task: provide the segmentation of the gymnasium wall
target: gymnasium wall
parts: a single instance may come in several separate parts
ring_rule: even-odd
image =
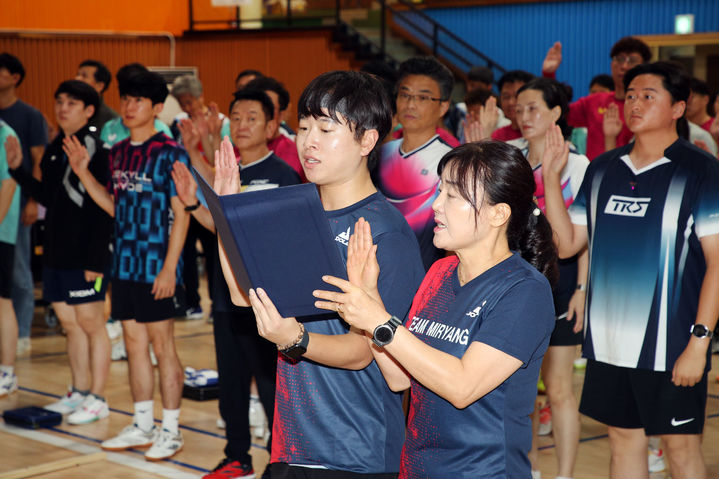
[[[312,78],[327,70],[355,68],[352,56],[332,43],[330,29],[307,31],[261,32],[191,35],[176,39],[175,66],[196,66],[204,86],[206,101],[216,101],[223,113],[227,108],[237,72],[248,68],[257,69],[282,81],[290,93],[292,103],[295,104],[302,90]],[[26,78],[18,90],[18,95],[25,101],[40,109],[53,124],[54,120],[52,93],[62,80],[74,77],[79,63],[84,59],[93,58],[102,60],[114,74],[119,67],[127,63],[137,61],[149,66],[170,66],[170,43],[166,37],[118,37],[62,36],[35,34],[0,33],[0,51],[7,51],[19,57],[27,70]],[[117,110],[119,102],[115,78],[105,95],[106,104]],[[290,124],[295,125],[294,113],[290,113]]]
[[[570,1],[499,5],[479,7],[434,8],[423,11],[507,69],[525,69],[536,74],[540,73],[542,61],[548,48],[557,40],[563,43],[563,63],[558,73],[558,80],[569,82],[574,88],[575,98],[587,94],[589,81],[595,74],[610,73],[609,51],[616,40],[627,35],[674,34],[674,18],[676,14],[693,13],[695,17],[695,32],[719,32],[719,1],[713,0],[576,0]]]

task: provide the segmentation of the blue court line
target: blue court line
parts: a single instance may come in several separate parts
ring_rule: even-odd
[[[219,434],[193,427],[180,424],[178,428],[221,439],[226,440],[226,436],[222,434]],[[62,396],[25,387],[21,386],[17,388],[23,391],[45,396],[60,399]],[[134,414],[129,412],[109,407],[110,411],[128,416],[133,416]],[[265,446],[259,444],[251,443],[251,446],[259,449],[267,450]],[[154,423],[161,424],[160,420],[154,418]],[[102,442],[98,440],[90,439],[92,440]]]
[[[97,443],[101,443],[103,441],[93,438],[54,427],[49,427],[50,430],[73,437]],[[170,459],[167,459],[162,461],[163,462],[171,463],[183,467],[205,473],[210,472],[210,470],[201,467]],[[144,452],[132,448],[125,451],[144,456]]]

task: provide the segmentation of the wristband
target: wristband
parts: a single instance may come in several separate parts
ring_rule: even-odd
[[[184,211],[189,212],[195,211],[197,209],[201,206],[199,199],[195,205],[187,206],[185,206]]]

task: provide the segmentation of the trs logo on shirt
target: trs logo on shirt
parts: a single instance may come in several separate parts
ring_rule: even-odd
[[[628,197],[616,195],[612,195],[607,202],[604,212],[606,214],[635,217],[644,217],[648,208],[651,198],[644,198]]]

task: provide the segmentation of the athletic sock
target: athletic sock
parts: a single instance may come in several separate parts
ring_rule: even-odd
[[[104,402],[106,402],[106,401],[105,397],[97,394],[91,393],[95,398]]]
[[[77,389],[74,385],[73,387],[72,385],[71,392],[76,392],[84,396],[87,396],[89,393],[90,395],[90,390],[81,390]]]
[[[174,434],[178,434],[179,424],[179,420],[180,408],[172,410],[163,409],[162,424],[162,428],[167,430]]]
[[[142,430],[147,432],[153,429],[153,400],[148,400],[146,401],[134,402],[134,423]]]
[[[0,365],[0,373],[5,373],[10,375],[14,374],[14,366],[10,366]]]

